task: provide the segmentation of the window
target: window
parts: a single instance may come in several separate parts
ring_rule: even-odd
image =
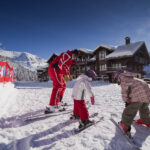
[[[112,68],[117,69],[121,69],[122,65],[121,67],[121,63],[114,63],[113,65],[112,63]]]
[[[101,60],[105,59],[106,55],[106,51],[100,51],[99,54],[99,60]]]
[[[99,66],[100,71],[106,71],[107,69],[107,65],[105,64]]]

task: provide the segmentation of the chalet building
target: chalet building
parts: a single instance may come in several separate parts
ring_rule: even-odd
[[[148,51],[146,47],[145,42],[141,41],[133,43],[130,43],[130,39],[128,38],[126,38],[126,44],[124,45],[118,46],[117,48],[113,49],[113,52],[106,56],[107,66],[108,68],[106,72],[110,79],[112,78],[112,74],[114,71],[114,70],[122,68],[132,72],[137,73],[137,77],[141,78],[147,72],[144,72],[143,67],[146,65],[150,64],[150,59]]]
[[[48,81],[49,80],[48,71],[48,67],[44,68],[38,68],[37,70],[37,74],[38,80],[39,82]]]
[[[125,44],[117,47],[112,47],[104,45],[101,45],[94,50],[92,51],[80,50],[79,48],[80,55],[81,53],[80,57],[77,62],[71,69],[71,73],[73,77],[74,78],[75,78],[79,75],[85,72],[85,70],[92,68],[97,74],[99,79],[112,81],[112,77],[114,72],[119,69],[123,69],[137,73],[137,77],[141,77],[146,74],[143,70],[143,66],[150,64],[150,59],[148,51],[146,47],[145,42],[141,41],[133,43],[130,43],[130,38],[126,36],[125,40]]]
[[[93,56],[93,51],[84,49],[78,49],[79,53],[79,56],[76,61],[77,61],[77,63],[71,67],[71,68],[70,72],[73,78],[76,78],[81,74],[85,72],[86,69],[87,71],[90,67],[90,61]],[[92,67],[92,63],[91,61],[91,65]],[[93,65],[95,65],[94,63]]]
[[[150,59],[148,51],[144,41],[140,41],[132,43],[130,42],[130,38],[126,36],[125,40],[125,44],[115,47],[113,47],[105,45],[101,45],[97,47],[97,48],[93,50],[83,49],[78,49],[79,53],[79,57],[77,59],[77,63],[72,66],[70,72],[73,78],[77,78],[80,74],[84,73],[85,71],[89,69],[93,69],[97,74],[99,80],[107,80],[111,82],[112,82],[112,77],[114,72],[119,69],[122,69],[130,71],[136,73],[139,78],[143,77],[145,74],[143,67],[149,64],[150,64]],[[44,73],[40,73],[39,78],[43,78],[45,75],[48,76],[48,68],[45,68],[43,72]],[[48,59],[47,63],[49,63],[58,55],[54,54]]]
[[[38,68],[37,71],[38,81],[43,82],[44,81],[48,81],[49,79],[48,70],[48,66],[44,68]],[[54,61],[54,58],[58,56],[58,55],[54,53],[47,61],[48,65],[53,59]]]
[[[103,45],[101,45],[95,49],[93,53],[94,53],[96,59],[95,62],[96,67],[95,70],[96,74],[97,72],[98,78],[98,79],[103,80],[108,80],[109,78],[108,73],[107,75],[108,67],[108,63],[106,59],[106,56],[113,52],[112,48],[114,48],[109,46]]]

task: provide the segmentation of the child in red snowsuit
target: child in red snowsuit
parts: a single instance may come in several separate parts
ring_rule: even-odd
[[[79,119],[79,117],[81,121],[79,125],[79,128],[81,128],[85,126],[90,123],[94,123],[89,120],[89,115],[88,111],[86,107],[85,100],[85,95],[89,95],[89,96],[91,99],[91,103],[94,104],[95,102],[93,92],[92,93],[90,82],[93,80],[91,79],[96,79],[96,73],[92,70],[88,70],[85,74],[81,75],[77,78],[77,82],[75,84],[73,88],[72,97],[74,100],[74,105],[73,116],[69,119]]]
[[[48,106],[46,108],[45,113],[49,113],[55,111],[56,105],[57,107],[59,103],[62,99],[66,88],[66,82],[64,78],[64,76],[68,78],[67,80],[72,80],[70,73],[70,68],[75,62],[75,58],[77,57],[78,53],[78,51],[77,50],[69,51],[70,50],[66,51],[68,52],[62,53],[53,60],[49,65],[49,67],[48,72],[50,77],[53,82],[53,89],[51,95],[50,101]]]

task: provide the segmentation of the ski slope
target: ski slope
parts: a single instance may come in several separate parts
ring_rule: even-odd
[[[52,83],[50,82],[41,83],[35,82],[15,82],[15,89],[12,84],[6,85],[0,85],[0,94],[1,92],[0,101],[0,150],[64,150],[130,150],[132,149],[125,138],[119,132],[116,127],[110,120],[111,115],[115,116],[118,121],[120,121],[122,112],[124,108],[124,104],[121,98],[121,91],[120,87],[116,84],[112,84],[104,82],[92,82],[92,89],[95,95],[95,105],[88,104],[90,114],[97,112],[100,114],[93,119],[97,120],[99,117],[104,116],[104,120],[94,126],[90,127],[82,132],[78,134],[74,134],[73,130],[78,127],[78,121],[69,121],[70,114],[61,115],[55,117],[45,118],[28,122],[21,121],[26,117],[37,113],[42,111],[49,102],[50,95],[52,90]],[[150,146],[150,130],[133,125],[132,128],[132,135],[136,141],[137,145],[141,146],[141,150],[148,150]],[[63,101],[69,104],[74,104],[71,98],[72,88],[75,80],[69,83],[64,96]],[[72,110],[73,105],[67,107],[68,110]],[[136,117],[138,118],[138,114]]]

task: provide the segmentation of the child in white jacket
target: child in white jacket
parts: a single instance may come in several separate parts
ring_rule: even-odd
[[[89,70],[87,71],[86,71],[85,75],[81,75],[77,78],[77,82],[75,84],[73,88],[72,95],[72,97],[74,101],[74,106],[73,115],[71,119],[78,119],[80,118],[81,122],[80,120],[79,128],[85,127],[87,124],[92,123],[93,123],[93,122],[89,120],[89,115],[88,111],[86,107],[85,100],[85,95],[87,95],[88,94],[91,100],[92,105],[94,105],[95,102],[93,92],[92,93],[90,82],[95,79],[96,79],[96,74],[93,70]]]

